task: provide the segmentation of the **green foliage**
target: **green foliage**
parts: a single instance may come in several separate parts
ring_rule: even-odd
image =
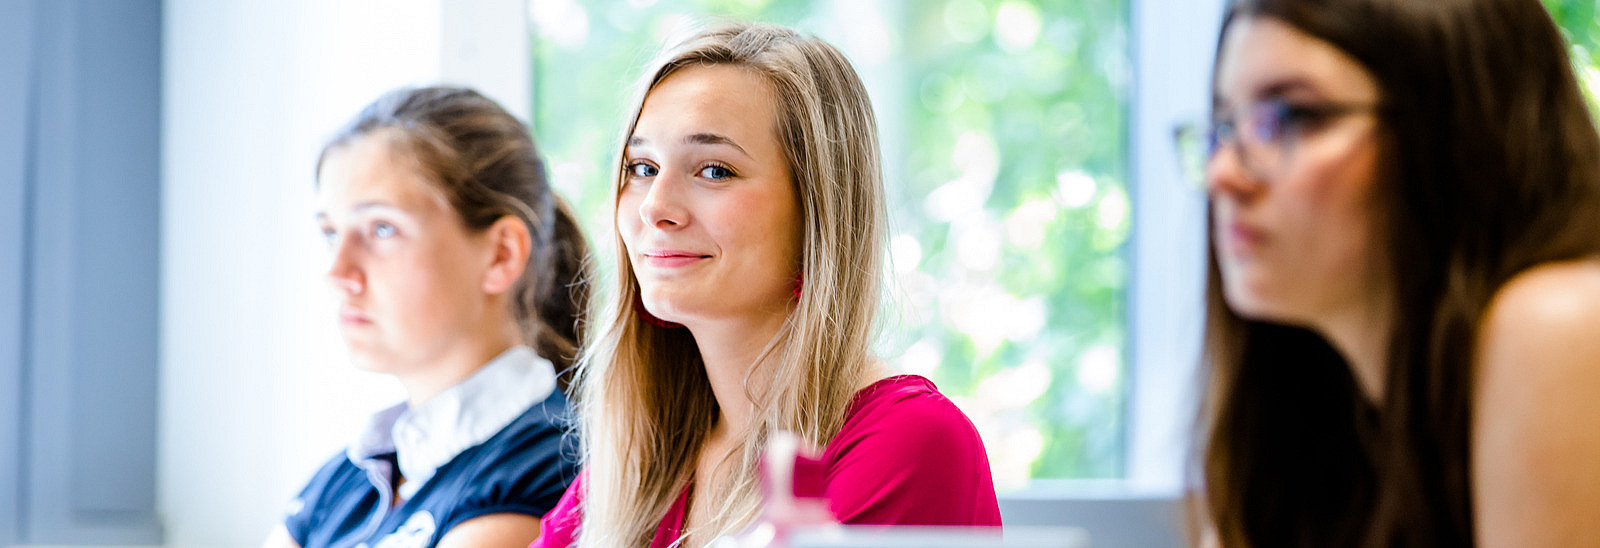
[[[882,126],[896,256],[882,354],[903,368],[928,375],[972,416],[986,438],[998,479],[1118,477],[1122,474],[1124,299],[1127,278],[1123,250],[1131,222],[1125,185],[1128,53],[1126,0],[1008,1],[1004,0],[863,1],[880,16],[870,18],[837,3],[790,0],[611,0],[578,3],[547,1],[536,4],[534,129],[551,162],[558,187],[573,201],[602,249],[610,239],[608,192],[623,113],[642,64],[687,16],[708,14],[791,25],[825,38],[850,54],[868,82]],[[852,46],[862,36],[886,37],[887,57]]]
[[[1123,251],[1131,223],[1126,186],[1127,83],[1129,64],[1127,0],[928,0],[922,1],[858,0],[881,11],[878,19],[843,12],[839,3],[792,0],[540,0],[536,5],[534,127],[560,189],[572,199],[601,250],[610,246],[609,194],[622,119],[634,79],[658,46],[690,18],[709,15],[792,25],[827,39],[851,55],[867,79],[882,125],[894,240],[892,304],[881,353],[905,369],[926,374],[967,411],[984,434],[998,480],[1120,477],[1123,473],[1125,301],[1128,275]],[[1545,0],[1570,42],[1574,64],[1593,101],[1600,92],[1600,28],[1594,0]],[[888,56],[879,62],[848,39],[865,35],[886,37]],[[614,268],[609,253],[601,253],[602,269]]]
[[[1545,5],[1569,43],[1573,66],[1589,100],[1591,114],[1600,122],[1600,20],[1597,16],[1597,2],[1593,0],[1544,0]]]

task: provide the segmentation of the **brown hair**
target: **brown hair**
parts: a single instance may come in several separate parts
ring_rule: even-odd
[[[324,146],[318,161],[318,171],[331,152],[372,134],[393,131],[398,137],[390,144],[400,148],[447,199],[460,220],[470,231],[483,231],[505,216],[516,216],[527,226],[533,243],[527,266],[515,286],[511,307],[524,341],[563,372],[571,367],[584,340],[583,316],[589,303],[591,271],[588,244],[567,203],[550,189],[544,164],[527,127],[493,101],[470,89],[446,87],[402,88],[384,94],[363,109]]]
[[[1600,216],[1600,142],[1555,24],[1536,0],[1235,0],[1223,24],[1223,35],[1239,17],[1270,17],[1333,45],[1357,60],[1378,82],[1384,106],[1379,117],[1388,157],[1381,184],[1393,277],[1395,323],[1386,359],[1385,400],[1373,403],[1361,393],[1344,358],[1319,335],[1306,329],[1243,318],[1225,306],[1214,248],[1209,261],[1205,365],[1209,375],[1197,457],[1204,476],[1198,503],[1224,546],[1349,545],[1467,546],[1473,543],[1469,432],[1475,338],[1484,311],[1497,289],[1516,273],[1540,263],[1600,254],[1600,232],[1591,223]]]

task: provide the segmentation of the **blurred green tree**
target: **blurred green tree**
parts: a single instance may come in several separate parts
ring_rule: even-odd
[[[560,189],[573,199],[596,239],[612,238],[607,200],[624,108],[642,65],[662,42],[707,15],[789,24],[828,40],[850,55],[870,87],[882,127],[892,223],[891,291],[880,353],[903,369],[930,377],[973,417],[986,439],[999,482],[1014,485],[1033,477],[1106,478],[1122,475],[1124,299],[1127,276],[1123,249],[1132,218],[1125,185],[1128,54],[1126,0],[1019,1],[1015,0],[843,1],[757,0],[539,0],[530,5],[534,19],[534,126]]]
[[[1127,0],[591,0],[534,0],[534,131],[551,159],[555,184],[574,204],[602,250],[612,237],[608,202],[623,111],[642,66],[662,43],[709,16],[792,25],[839,45],[856,62],[871,90],[883,134],[892,226],[891,288],[881,353],[906,371],[928,375],[972,417],[986,439],[998,483],[1011,486],[1031,478],[1114,478],[1123,475],[1125,304],[1128,277],[1124,252],[1132,217],[1126,187],[1129,56]],[[1571,45],[1572,61],[1600,119],[1600,28],[1594,0],[1544,0]],[[614,268],[610,255],[601,254],[602,270]]]
[[[1600,20],[1597,16],[1597,7],[1600,3],[1593,0],[1543,0],[1546,6],[1568,42],[1571,59],[1579,79],[1589,99],[1591,114],[1600,122]]]

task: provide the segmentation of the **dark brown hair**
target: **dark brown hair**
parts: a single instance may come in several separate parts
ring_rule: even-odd
[[[527,226],[533,243],[527,266],[515,287],[510,307],[526,342],[563,372],[570,368],[584,340],[583,317],[590,298],[591,269],[588,244],[567,203],[551,190],[544,164],[527,127],[495,102],[470,89],[445,87],[403,88],[386,93],[364,108],[323,147],[317,171],[331,152],[379,131],[393,131],[395,151],[414,159],[422,174],[442,192],[466,228],[479,233],[503,217],[516,216]],[[565,390],[567,374],[560,375]]]
[[[1224,546],[1368,545],[1468,546],[1473,543],[1469,437],[1475,334],[1492,295],[1513,275],[1539,263],[1593,256],[1600,248],[1600,143],[1558,30],[1538,0],[1239,0],[1232,2],[1221,32],[1241,17],[1270,17],[1335,46],[1361,63],[1382,90],[1380,121],[1387,159],[1380,184],[1395,296],[1383,402],[1364,397],[1343,357],[1314,331],[1240,317],[1223,302],[1215,250],[1210,258],[1205,363],[1208,379],[1196,462],[1204,475],[1198,500]]]

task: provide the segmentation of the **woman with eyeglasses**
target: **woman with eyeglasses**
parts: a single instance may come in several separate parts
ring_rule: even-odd
[[[1224,20],[1213,78],[1213,122],[1202,133],[1211,235],[1205,361],[1209,378],[1203,407],[1196,517],[1202,539],[1228,546],[1600,546],[1600,258],[1600,142],[1559,32],[1538,0],[1237,0]]]

